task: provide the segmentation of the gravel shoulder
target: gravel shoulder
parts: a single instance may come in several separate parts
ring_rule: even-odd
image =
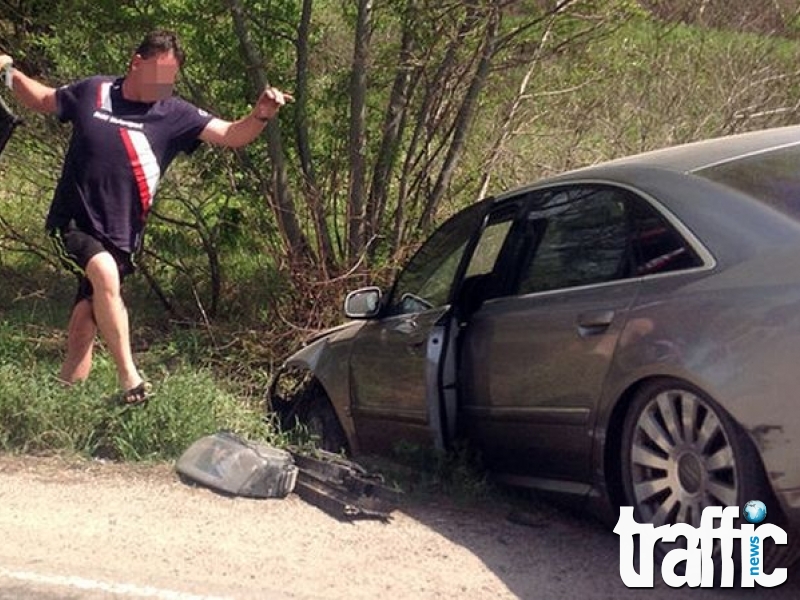
[[[170,465],[126,465],[74,459],[0,456],[0,598],[169,598],[187,600],[200,597],[249,598],[527,598],[685,598],[688,593],[700,598],[800,598],[800,572],[792,571],[787,584],[775,590],[673,590],[658,582],[655,590],[627,590],[619,579],[618,538],[599,523],[553,509],[535,509],[528,527],[508,520],[509,506],[499,503],[459,506],[443,498],[405,501],[388,523],[371,520],[340,522],[294,495],[280,501],[233,498],[181,483]]]

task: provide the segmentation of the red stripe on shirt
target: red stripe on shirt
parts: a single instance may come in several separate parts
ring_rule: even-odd
[[[146,176],[141,161],[131,140],[127,129],[121,127],[120,133],[124,145],[131,165],[139,192],[142,211],[141,219],[144,223],[152,202]]]

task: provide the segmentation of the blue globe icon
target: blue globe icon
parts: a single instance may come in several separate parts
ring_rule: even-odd
[[[765,504],[758,500],[751,500],[746,503],[744,507],[744,517],[749,523],[758,524],[765,520],[767,512]]]

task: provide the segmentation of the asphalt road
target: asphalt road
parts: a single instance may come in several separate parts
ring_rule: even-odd
[[[619,577],[619,539],[596,521],[557,510],[534,509],[526,526],[508,520],[508,505],[455,506],[442,498],[404,503],[388,523],[373,521],[342,523],[292,495],[283,500],[253,500],[227,497],[180,483],[168,466],[133,466],[0,456],[0,600],[23,598],[37,600],[67,599],[152,598],[160,600],[195,600],[201,598],[287,598],[294,599],[423,598],[638,599],[671,600],[693,598],[704,600],[758,598],[795,600],[800,597],[800,569],[791,570],[787,584],[774,589],[672,589],[658,580],[653,590],[627,589]]]

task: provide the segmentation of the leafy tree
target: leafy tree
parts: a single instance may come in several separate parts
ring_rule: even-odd
[[[684,3],[688,13],[666,18],[663,3],[628,0],[302,0],[59,0],[0,0],[0,49],[11,52],[26,71],[55,85],[92,73],[124,73],[131,50],[148,28],[169,27],[180,32],[189,57],[179,80],[179,92],[215,114],[228,118],[244,115],[268,83],[294,93],[295,100],[254,144],[235,152],[203,148],[192,161],[178,161],[162,187],[150,227],[144,271],[156,296],[172,316],[213,319],[219,313],[256,315],[266,287],[294,288],[296,311],[314,311],[317,300],[331,302],[317,283],[358,277],[383,278],[446,215],[486,194],[545,174],[626,152],[789,120],[796,116],[796,46],[776,36],[746,36],[675,23],[692,21],[698,3]],[[0,166],[14,164],[16,218],[4,213],[0,225],[0,248],[47,255],[41,232],[31,213],[46,210],[68,131],[51,120],[30,118]],[[786,2],[776,2],[786,32],[791,33],[798,16]],[[703,2],[705,18],[722,13],[722,4]]]

